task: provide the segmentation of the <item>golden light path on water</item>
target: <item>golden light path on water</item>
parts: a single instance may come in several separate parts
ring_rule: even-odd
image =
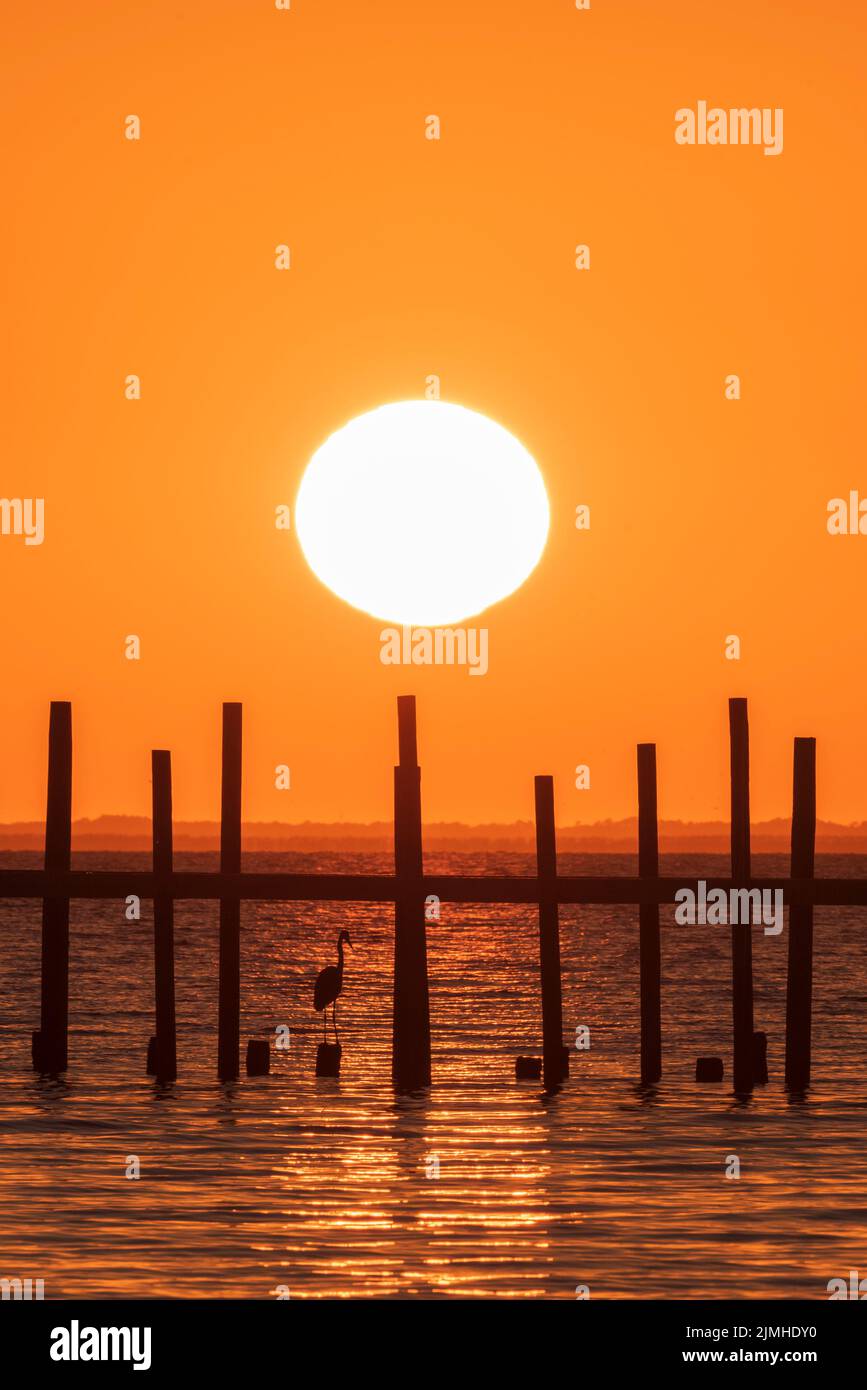
[[[290,1026],[289,1053],[273,1052],[273,1075],[222,1086],[214,1079],[217,917],[214,905],[177,905],[177,953],[180,1080],[162,1089],[144,1075],[145,1044],[152,1030],[150,921],[131,930],[114,903],[74,905],[72,939],[72,1069],[65,1084],[39,1082],[29,1067],[29,1033],[38,1016],[39,905],[3,905],[0,981],[6,1003],[0,1029],[0,1241],[6,1273],[45,1278],[47,1297],[227,1297],[375,1297],[570,1298],[585,1284],[593,1297],[827,1297],[827,1281],[863,1265],[867,1218],[863,1010],[867,997],[863,911],[817,913],[814,1069],[817,1083],[806,1104],[789,1102],[781,1084],[786,936],[755,939],[756,1018],[769,1035],[772,1081],[743,1105],[723,1087],[697,1087],[691,1076],[697,1054],[731,1055],[728,934],[670,927],[663,930],[664,1081],[654,1094],[634,1085],[637,1041],[637,925],[629,909],[563,910],[564,1019],[568,1038],[580,1023],[591,1027],[591,1050],[571,1057],[571,1080],[556,1097],[513,1079],[514,1056],[539,1051],[537,924],[532,910],[446,907],[429,931],[435,1084],[428,1095],[397,1097],[390,1084],[391,921],[379,906],[263,905],[244,907],[242,938],[242,1040]],[[354,943],[338,1013],[344,1056],[340,1080],[313,1076],[321,1024],[310,1008],[312,980],[334,958],[337,930],[349,923]],[[384,858],[249,857],[259,867],[382,872]],[[507,856],[430,856],[430,872],[528,871],[528,860]],[[600,872],[598,859],[564,856],[563,871]],[[708,858],[671,863],[689,878],[714,869]],[[741,1180],[725,1180],[725,1159],[735,1152],[741,1159]],[[608,872],[635,872],[633,860],[605,860]],[[181,867],[214,867],[208,856],[182,856]],[[141,1179],[125,1178],[126,1158],[140,1156]],[[117,856],[88,857],[92,867],[115,867]],[[843,859],[826,872],[852,872]]]

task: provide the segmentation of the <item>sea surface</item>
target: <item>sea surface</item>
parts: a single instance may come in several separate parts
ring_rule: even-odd
[[[217,904],[182,903],[175,907],[179,1080],[163,1086],[145,1075],[146,1045],[153,1028],[151,910],[129,923],[123,901],[72,903],[70,1069],[62,1080],[40,1079],[30,1067],[30,1034],[39,1021],[40,903],[0,901],[0,1277],[44,1278],[46,1297],[573,1298],[581,1285],[595,1298],[826,1298],[829,1279],[867,1268],[867,910],[822,908],[816,912],[813,1084],[805,1099],[789,1098],[782,1083],[787,928],[776,938],[754,930],[755,1026],[768,1032],[770,1080],[745,1101],[732,1096],[729,928],[674,926],[672,908],[663,909],[663,1081],[650,1091],[638,1088],[638,933],[635,907],[561,908],[565,1040],[589,1026],[591,1049],[571,1052],[571,1078],[558,1094],[514,1079],[514,1058],[541,1052],[537,920],[532,908],[446,905],[428,928],[434,1083],[427,1094],[396,1096],[390,1080],[393,909],[377,905],[252,903],[242,905],[242,1038],[272,1038],[272,1075],[222,1085],[216,1078]],[[316,1079],[313,1064],[323,1025],[311,1006],[318,969],[335,961],[339,928],[353,934],[338,1016],[343,1053],[340,1079]],[[387,872],[385,855],[250,855],[244,867],[264,871]],[[493,853],[428,855],[429,872],[530,873],[529,856]],[[636,873],[631,856],[562,855],[560,873]],[[662,871],[690,879],[728,872],[725,858],[705,855],[665,858]],[[74,867],[148,869],[149,855],[75,854]],[[721,1086],[694,1083],[695,1057],[722,1054],[727,1078]],[[867,875],[864,858],[821,856],[819,875]],[[177,868],[216,869],[213,854],[176,854]],[[784,859],[754,855],[755,874],[786,874]],[[38,867],[39,855],[6,853],[0,866]],[[289,1050],[273,1048],[280,1026],[289,1029]]]

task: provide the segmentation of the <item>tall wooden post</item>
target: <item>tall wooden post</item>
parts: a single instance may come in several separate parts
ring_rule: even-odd
[[[152,754],[153,870],[157,880],[154,899],[154,956],[156,1043],[156,1074],[160,1080],[174,1080],[177,1075],[175,998],[173,902],[170,892],[160,891],[159,878],[172,874],[173,864],[171,753],[164,750],[154,750]]]
[[[221,1080],[234,1080],[239,1074],[240,1001],[240,898],[224,897],[220,899],[218,1075]],[[230,702],[223,705],[222,751],[221,839],[220,874],[239,874],[241,870],[241,780],[242,758],[242,705]]]
[[[643,1085],[655,1084],[662,1077],[661,999],[661,961],[659,907],[657,903],[642,903],[639,908],[641,1079]],[[643,878],[658,878],[659,869],[656,749],[655,744],[639,744],[637,748],[639,876]]]
[[[57,1072],[67,1070],[68,1059],[69,898],[52,895],[43,899],[41,958],[41,1014],[40,1029],[33,1041],[33,1061],[40,1071]],[[44,867],[47,872],[68,872],[71,864],[72,727],[70,702],[52,702],[50,709],[48,777]]]
[[[787,1087],[794,1091],[803,1091],[810,1083],[813,937],[813,906],[790,904],[789,914],[788,964],[786,1011],[786,1049],[785,1078]],[[812,738],[795,738],[794,746],[793,811],[791,841],[791,879],[813,879],[815,871],[816,800],[816,741]]]
[[[395,906],[393,1034],[392,1069],[394,1084],[402,1090],[421,1089],[431,1083],[430,1028],[425,916],[422,877],[423,869],[420,789],[420,770],[417,760],[416,714],[414,696],[398,696],[399,763],[394,770],[395,840],[395,872],[398,882]]]
[[[731,877],[735,886],[747,886],[751,873],[749,784],[749,741],[747,703],[746,699],[729,699],[729,712],[731,755]],[[754,1078],[752,943],[752,923],[731,923],[734,1090],[739,1092],[752,1090]]]
[[[539,904],[540,978],[542,1007],[543,1056],[543,1082],[547,1090],[559,1085],[568,1073],[568,1055],[563,1044],[562,999],[559,930],[559,911],[557,901],[541,900]],[[535,807],[537,870],[540,886],[554,887],[557,875],[556,840],[552,776],[535,776]]]

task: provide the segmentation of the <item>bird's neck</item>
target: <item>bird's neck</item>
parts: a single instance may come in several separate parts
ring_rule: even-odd
[[[342,941],[338,941],[338,969],[342,972],[344,964],[344,945]]]

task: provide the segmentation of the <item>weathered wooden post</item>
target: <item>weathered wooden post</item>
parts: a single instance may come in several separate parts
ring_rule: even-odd
[[[251,1076],[260,1076],[270,1074],[270,1039],[248,1039],[246,1058],[246,1066],[247,1074]]]
[[[240,899],[236,896],[220,898],[218,1068],[219,1078],[224,1081],[236,1079],[239,1074],[240,1005]],[[223,704],[222,750],[221,836],[220,873],[234,875],[241,873],[241,781],[242,759],[242,707],[240,703],[228,702]]]
[[[786,1008],[786,1046],[785,1079],[787,1087],[793,1091],[803,1091],[810,1083],[813,934],[813,905],[792,903],[789,908],[788,966]],[[795,738],[794,745],[793,809],[791,840],[791,878],[809,880],[815,875],[816,798],[816,740],[812,738]]]
[[[661,961],[659,907],[657,903],[641,903],[639,910],[641,1072],[642,1085],[654,1084],[662,1077],[661,999]],[[638,870],[640,878],[658,878],[659,871],[656,745],[640,743],[637,747],[638,790]]]
[[[740,698],[729,699],[729,714],[731,757],[731,878],[735,886],[748,886],[751,869],[749,790],[749,742],[747,700]],[[752,923],[731,923],[733,1035],[733,1083],[735,1092],[748,1092],[754,1087],[754,1070],[752,947]]]
[[[41,957],[41,1012],[40,1029],[32,1037],[32,1054],[34,1066],[40,1071],[59,1072],[68,1069],[69,898],[52,894],[43,899]],[[72,729],[71,720],[71,703],[51,702],[50,711],[48,776],[44,868],[48,874],[69,872],[71,862]]]
[[[423,867],[420,788],[420,770],[417,761],[416,713],[414,696],[398,696],[399,765],[394,768],[395,841],[395,873],[398,880],[395,907],[393,1032],[392,1072],[394,1084],[402,1090],[420,1089],[431,1083],[430,1027],[426,942],[425,910],[422,879]]]
[[[152,755],[152,796],[153,870],[156,880],[153,906],[154,922],[154,965],[156,1034],[155,1057],[155,1073],[160,1080],[175,1080],[177,1075],[174,956],[173,898],[159,880],[169,878],[173,869],[171,754],[165,750],[153,750]]]
[[[542,897],[539,904],[540,975],[542,1007],[543,1056],[543,1083],[547,1090],[559,1085],[568,1075],[569,1055],[563,1044],[562,1002],[558,904],[555,899]],[[557,872],[555,819],[552,776],[535,776],[535,806],[537,873],[541,890],[555,888]]]

